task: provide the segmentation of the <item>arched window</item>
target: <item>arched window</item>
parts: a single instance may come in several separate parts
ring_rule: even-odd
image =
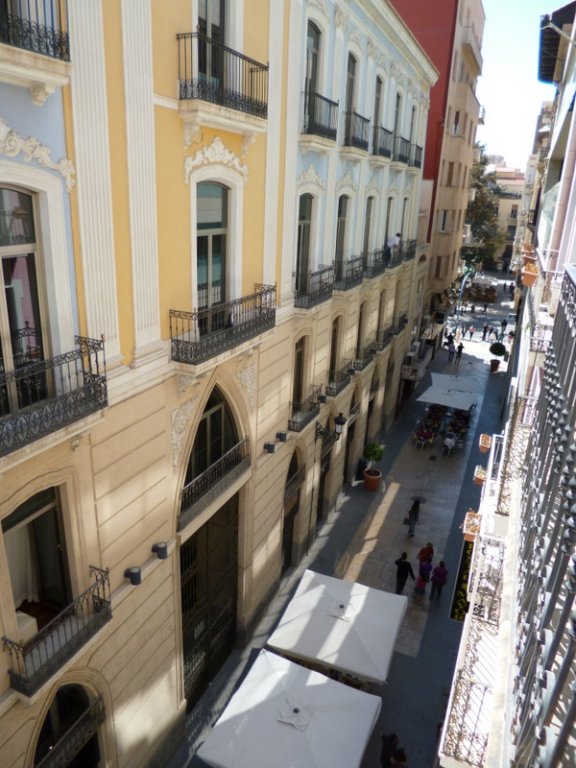
[[[216,387],[209,397],[197,430],[187,469],[185,484],[187,485],[214,464],[237,444],[237,433],[233,417],[228,405]]]
[[[307,280],[307,276],[310,270],[310,250],[313,197],[309,194],[300,195],[298,218],[297,248],[296,263],[296,291],[303,294],[306,290]]]
[[[307,28],[306,53],[306,69],[305,92],[308,94],[316,94],[318,91],[318,84],[319,62],[321,38],[321,34],[318,28],[313,22],[309,21]]]
[[[344,259],[346,230],[346,224],[349,198],[345,195],[341,195],[338,201],[337,223],[335,249],[335,261],[337,270],[338,272],[338,265],[342,265]]]
[[[198,309],[211,309],[225,302],[227,294],[227,237],[228,215],[228,189],[223,185],[212,182],[200,182],[197,187],[197,293]],[[225,319],[220,314],[205,313],[199,320],[200,333],[205,333],[219,329]]]
[[[364,258],[369,251],[370,247],[371,229],[372,213],[373,209],[374,197],[370,196],[367,200],[366,209],[365,221],[364,225],[363,248],[363,252]]]

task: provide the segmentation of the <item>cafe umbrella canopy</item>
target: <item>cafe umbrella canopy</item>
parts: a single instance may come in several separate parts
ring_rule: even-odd
[[[310,570],[305,570],[297,589],[266,645],[289,657],[354,676],[368,682],[382,683],[386,681],[396,641],[407,607],[407,597],[381,591],[361,584],[323,575]]]
[[[432,385],[425,390],[417,399],[417,401],[432,404],[439,405],[459,410],[468,411],[475,405],[477,396],[465,388],[467,387],[460,377],[443,374],[438,374],[432,373]]]
[[[380,697],[354,689],[266,650],[262,650],[243,681],[197,753],[206,764],[219,768],[291,768],[298,766],[309,768],[358,768],[381,709]]]

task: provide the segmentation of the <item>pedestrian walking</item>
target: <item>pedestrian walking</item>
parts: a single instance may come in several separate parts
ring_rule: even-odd
[[[487,324],[485,324],[482,331],[482,340],[485,341],[489,330],[489,325]]]
[[[448,343],[448,348],[447,346],[448,352],[448,362],[450,362],[453,360],[456,349],[456,348],[453,341]]]
[[[455,363],[457,364],[461,361],[462,354],[464,347],[462,343],[460,343],[456,349],[455,359]]]
[[[504,334],[507,326],[507,320],[505,319],[504,318],[501,322],[502,333]]]
[[[473,325],[470,325],[468,329],[468,332],[470,340],[472,340],[473,335],[475,331],[475,329]]]
[[[380,760],[382,768],[391,768],[393,764],[391,761],[394,753],[398,748],[398,738],[397,734],[393,733],[388,735],[385,733],[382,737],[382,746]]]
[[[422,576],[418,575],[415,582],[414,593],[413,591],[415,601],[418,605],[422,605],[425,594],[426,588],[426,582]]]
[[[432,542],[427,542],[427,544],[421,548],[417,555],[419,563],[420,564],[426,561],[428,557],[433,558],[434,554],[434,548]]]
[[[397,568],[396,579],[396,594],[402,594],[405,585],[409,575],[415,581],[415,576],[411,565],[407,558],[407,553],[402,551],[401,557],[394,562]]]
[[[413,502],[408,512],[409,537],[414,537],[415,533],[415,528],[419,518],[420,505],[420,501],[417,497]]]
[[[431,577],[431,584],[430,601],[437,594],[438,598],[440,598],[442,590],[447,581],[448,576],[448,572],[445,566],[445,562],[440,560],[440,563],[433,569]]]
[[[483,306],[483,313],[487,313],[488,306],[487,303],[484,303]]]
[[[419,574],[427,585],[430,580],[433,569],[432,560],[432,556],[429,555],[424,561],[420,563],[419,570]]]

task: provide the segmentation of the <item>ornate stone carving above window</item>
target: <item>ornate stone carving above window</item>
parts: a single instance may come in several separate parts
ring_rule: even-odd
[[[247,183],[248,173],[248,169],[247,165],[242,163],[240,158],[234,153],[227,149],[220,137],[215,137],[212,143],[195,153],[194,157],[189,157],[185,159],[185,182],[189,183],[191,173],[196,168],[208,165],[224,165],[238,172],[242,176],[245,185]]]

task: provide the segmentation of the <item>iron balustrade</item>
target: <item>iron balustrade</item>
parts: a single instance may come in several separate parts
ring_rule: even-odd
[[[321,387],[317,385],[313,385],[310,393],[307,398],[301,401],[293,401],[290,406],[292,415],[288,422],[288,430],[299,432],[307,425],[320,413],[320,403],[319,399]]]
[[[2,637],[4,649],[9,652],[10,664],[9,675],[12,688],[27,696],[31,696],[45,683],[93,637],[112,618],[110,592],[109,571],[90,566],[90,572],[95,582],[58,615],[25,643],[17,642],[6,637]]]
[[[372,154],[381,157],[391,158],[393,153],[393,141],[394,137],[393,132],[380,126],[374,126],[373,137]]]
[[[333,397],[337,396],[350,382],[353,371],[354,371],[351,360],[345,358],[338,369],[329,371],[327,377],[326,394]]]
[[[335,270],[334,289],[342,291],[348,290],[362,283],[363,277],[363,257],[359,256],[351,259],[342,260],[335,263]]]
[[[0,3],[0,42],[38,54],[65,61],[70,61],[70,48],[68,28],[67,5],[67,0],[13,0],[9,3],[4,2]]]
[[[372,361],[376,351],[375,346],[375,342],[371,341],[358,351],[358,354],[353,362],[352,366],[355,371],[363,371]]]
[[[394,336],[395,331],[393,324],[382,331],[380,335],[378,342],[381,350],[384,350],[391,342]]]
[[[15,356],[16,370],[0,373],[0,456],[8,454],[107,406],[106,366],[103,341],[75,335],[76,350],[52,358],[36,359],[41,353],[37,346],[27,346],[28,352],[34,349],[33,355]],[[35,330],[27,328],[21,331],[26,335],[35,334]]]
[[[385,249],[387,252],[387,262],[386,267],[393,268],[399,266],[402,262],[402,251],[401,246],[394,246],[391,248],[387,246]]]
[[[344,142],[345,146],[353,147],[364,150],[368,150],[369,140],[369,130],[370,120],[360,115],[354,111],[345,112],[345,138]]]
[[[383,273],[388,265],[391,253],[389,248],[384,247],[371,252],[365,253],[363,257],[363,271],[365,277],[370,278],[377,276]]]
[[[295,307],[307,309],[329,299],[332,295],[334,287],[334,266],[322,266],[318,271],[313,272],[295,273],[295,288],[296,294],[294,303]]]
[[[406,326],[408,322],[408,318],[407,313],[402,313],[397,319],[394,325],[393,330],[393,334],[396,335],[400,334]]]
[[[400,250],[403,263],[411,260],[415,257],[416,249],[416,240],[407,240],[400,243]]]
[[[245,471],[250,468],[250,461],[249,438],[243,438],[222,456],[183,488],[181,496],[181,505],[177,530],[179,531],[186,527],[208,504],[225,490]]]
[[[313,134],[334,141],[336,141],[338,121],[338,103],[312,91],[304,92],[304,117],[303,134]]]
[[[393,160],[399,162],[407,164],[409,160],[410,152],[410,142],[406,139],[397,135],[394,140]]]
[[[233,109],[263,119],[267,119],[268,87],[268,66],[246,56],[199,32],[177,34],[179,64],[178,71],[180,100],[190,100],[197,99]]]
[[[408,164],[412,167],[421,168],[422,166],[422,161],[423,149],[421,146],[414,144],[410,144],[410,148]]]
[[[276,314],[276,286],[258,286],[255,293],[235,300],[192,312],[169,310],[171,343],[171,356],[173,361],[192,365],[200,363],[255,337],[274,327]]]
[[[55,743],[51,745],[50,750],[39,762],[35,763],[35,768],[59,768],[70,765],[74,759],[97,732],[100,725],[105,722],[106,716],[103,698],[101,696],[93,701],[90,705]]]

